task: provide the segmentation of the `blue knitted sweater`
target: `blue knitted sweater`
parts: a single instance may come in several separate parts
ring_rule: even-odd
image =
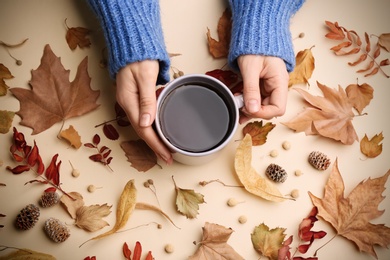
[[[114,78],[119,69],[130,63],[147,59],[159,61],[160,69],[157,84],[164,84],[169,81],[169,75],[170,59],[165,45],[160,16],[159,0],[87,0],[100,21],[103,28],[109,54],[109,73]],[[232,35],[228,60],[230,66],[234,69],[238,69],[236,60],[240,55],[249,54],[255,54],[280,57],[284,60],[288,71],[292,71],[295,65],[295,59],[289,25],[291,16],[303,5],[304,0],[229,0],[232,11]]]

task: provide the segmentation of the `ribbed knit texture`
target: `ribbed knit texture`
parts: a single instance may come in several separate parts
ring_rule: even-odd
[[[228,60],[231,67],[238,70],[237,59],[240,55],[251,54],[280,57],[284,60],[288,71],[292,71],[295,65],[295,59],[290,30],[290,19],[303,4],[304,0],[230,0],[233,24],[232,27],[232,36]]]
[[[156,84],[164,84],[169,81],[169,73],[170,61],[169,56],[166,50],[162,29],[160,15],[160,9],[158,0],[87,0],[99,19],[103,28],[109,55],[108,63],[110,75],[114,78],[120,69],[130,63],[145,60],[159,60],[160,70]]]

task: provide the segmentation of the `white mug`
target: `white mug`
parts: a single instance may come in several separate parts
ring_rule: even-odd
[[[178,162],[189,165],[197,165],[206,163],[215,158],[219,153],[229,142],[237,129],[239,117],[239,110],[243,105],[243,96],[234,96],[225,84],[213,77],[203,74],[188,74],[175,79],[167,84],[160,93],[157,100],[156,131],[161,139],[173,153],[173,158]]]

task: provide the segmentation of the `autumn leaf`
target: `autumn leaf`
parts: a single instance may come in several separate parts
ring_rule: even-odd
[[[66,36],[66,40],[70,49],[73,50],[78,46],[82,49],[82,48],[89,47],[91,44],[89,37],[88,39],[87,37],[90,32],[90,30],[82,27],[68,27],[67,22],[66,24],[67,19],[65,19],[65,24],[67,28]]]
[[[314,96],[302,89],[296,89],[301,95],[311,106],[307,107],[293,119],[282,124],[297,132],[305,132],[306,135],[319,135],[339,141],[344,144],[352,144],[356,141],[358,141],[358,137],[352,123],[352,120],[354,116],[352,109],[353,105],[344,90],[340,86],[337,90],[328,87],[317,82],[318,87],[322,90],[324,96]]]
[[[362,114],[363,109],[367,106],[368,106],[370,102],[373,98],[373,94],[374,90],[369,84],[365,83],[361,85],[357,84],[351,84],[347,86],[346,91],[348,98],[352,104],[354,108],[358,111],[359,114]]]
[[[299,236],[300,241],[309,242],[309,243],[304,244],[300,244],[297,249],[301,253],[306,253],[311,246],[314,241],[314,239],[320,239],[326,236],[327,233],[324,231],[311,231],[312,227],[313,229],[314,223],[318,221],[317,215],[318,211],[317,207],[313,207],[311,211],[307,217],[302,220],[299,226],[298,234]]]
[[[390,33],[385,33],[381,34],[378,38],[379,38],[378,40],[378,44],[388,52],[390,52]]]
[[[243,132],[244,136],[247,134],[251,135],[252,141],[252,145],[254,146],[258,146],[263,144],[266,143],[268,133],[273,129],[276,125],[270,122],[269,122],[264,125],[263,124],[263,120],[259,121],[250,122],[243,128]]]
[[[110,208],[111,210],[111,206],[108,206],[107,203],[106,204],[100,205],[82,206],[77,210],[76,214],[75,225],[78,227],[90,232],[94,232],[99,230],[103,228],[104,227],[109,225],[106,221],[102,220],[102,218],[107,216],[111,213]]]
[[[83,115],[97,108],[96,101],[101,91],[91,89],[90,84],[91,80],[87,71],[87,57],[79,64],[76,75],[73,81],[69,83],[69,70],[65,70],[58,57],[53,53],[49,45],[45,45],[44,51],[40,66],[35,70],[32,71],[32,78],[30,82],[31,90],[20,88],[11,88],[10,90],[20,102],[20,109],[17,113],[22,119],[20,123],[33,129],[33,134],[37,134],[49,128],[56,123],[74,117]]]
[[[289,81],[288,86],[290,87],[295,84],[301,84],[301,83],[310,85],[308,81],[310,79],[315,68],[315,60],[311,50],[314,46],[309,49],[306,49],[298,52],[296,56],[296,65],[294,69],[289,75]]]
[[[286,236],[284,232],[287,229],[278,227],[278,228],[271,229],[263,223],[256,227],[251,235],[251,239],[254,249],[264,256],[268,257],[271,260],[278,260],[278,251],[282,248],[285,236]]]
[[[210,29],[207,29],[207,37],[209,49],[210,54],[215,58],[226,58],[228,55],[230,42],[231,30],[232,23],[231,22],[231,11],[227,8],[226,8],[219,20],[218,23],[217,30],[218,36],[218,40],[215,39],[211,37],[211,34]]]
[[[206,222],[203,228],[203,233],[202,240],[197,244],[201,244],[193,255],[188,258],[190,260],[200,260],[217,259],[234,260],[245,259],[235,251],[227,242],[233,232],[232,228],[227,228],[221,225]]]
[[[103,132],[106,137],[111,140],[115,140],[119,139],[119,134],[113,125],[108,123],[105,123],[103,127]]]
[[[10,79],[14,78],[14,77],[6,66],[1,63],[0,64],[0,96],[5,96],[7,93],[9,88],[6,84],[4,80],[5,79]]]
[[[1,134],[5,134],[9,132],[10,127],[11,128],[13,120],[15,113],[15,112],[4,110],[0,110],[0,132]]]
[[[381,154],[382,152],[382,142],[384,138],[382,132],[379,134],[377,134],[370,139],[368,139],[367,135],[364,136],[360,143],[360,148],[361,152],[369,158],[374,158]]]
[[[84,206],[84,202],[83,197],[80,193],[76,192],[70,192],[69,195],[74,199],[69,198],[69,196],[65,196],[63,195],[60,200],[61,203],[63,207],[68,213],[71,217],[72,219],[76,219],[77,217],[77,213],[78,209]]]
[[[78,133],[72,125],[70,125],[69,128],[60,132],[60,137],[66,140],[70,143],[70,145],[77,149],[79,149],[80,148],[82,144],[80,135]]]
[[[125,141],[120,144],[121,147],[125,153],[128,160],[131,164],[131,166],[139,171],[145,172],[154,167],[157,163],[157,156],[153,151],[146,143],[146,142],[141,139],[133,141]]]
[[[0,256],[0,260],[20,260],[24,259],[35,260],[56,260],[56,258],[54,256],[44,253],[36,251],[29,249],[24,248],[22,249],[18,249],[18,250],[1,257]]]
[[[199,204],[205,203],[203,195],[194,191],[194,190],[187,189],[183,189],[177,186],[173,177],[172,175],[172,179],[173,181],[175,186],[176,196],[176,201],[177,211],[181,214],[185,216],[190,219],[196,218],[196,216],[198,213],[199,208]]]
[[[273,183],[272,183],[266,179],[261,177],[251,165],[252,157],[252,140],[250,135],[247,133],[237,149],[235,156],[235,160],[234,165],[236,173],[240,181],[244,186],[247,191],[251,193],[264,199],[276,202],[280,202],[286,200],[283,196]]]
[[[168,220],[176,227],[179,229],[180,229],[166,213],[159,208],[155,206],[146,203],[138,202],[137,202],[135,206],[135,209],[140,210],[149,210],[154,211],[160,214],[166,218]]]
[[[213,77],[219,80],[223,83],[229,88],[235,83],[237,82],[238,78],[239,78],[237,73],[236,73],[231,70],[214,69],[216,70],[207,71],[205,74]]]
[[[390,169],[386,174],[381,177],[373,179],[370,178],[359,183],[350,193],[345,199],[344,194],[344,183],[336,160],[331,173],[325,186],[324,195],[322,199],[315,196],[309,191],[310,197],[314,206],[318,207],[318,215],[333,226],[339,236],[340,235],[355,243],[360,251],[366,252],[377,258],[374,248],[375,244],[386,248],[390,243],[390,228],[382,224],[372,224],[370,221],[382,215],[385,210],[378,210],[378,206],[384,198],[381,194],[385,191],[385,184],[390,174]]]

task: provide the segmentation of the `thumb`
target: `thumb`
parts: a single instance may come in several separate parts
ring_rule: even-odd
[[[139,91],[139,126],[142,127],[150,127],[155,119],[156,111],[156,101],[155,84],[151,82],[150,82],[146,84],[141,84]]]
[[[257,113],[260,109],[261,100],[259,82],[259,77],[255,75],[250,75],[252,76],[247,75],[247,76],[243,78],[243,94],[244,100],[245,110],[251,114],[253,114]]]

